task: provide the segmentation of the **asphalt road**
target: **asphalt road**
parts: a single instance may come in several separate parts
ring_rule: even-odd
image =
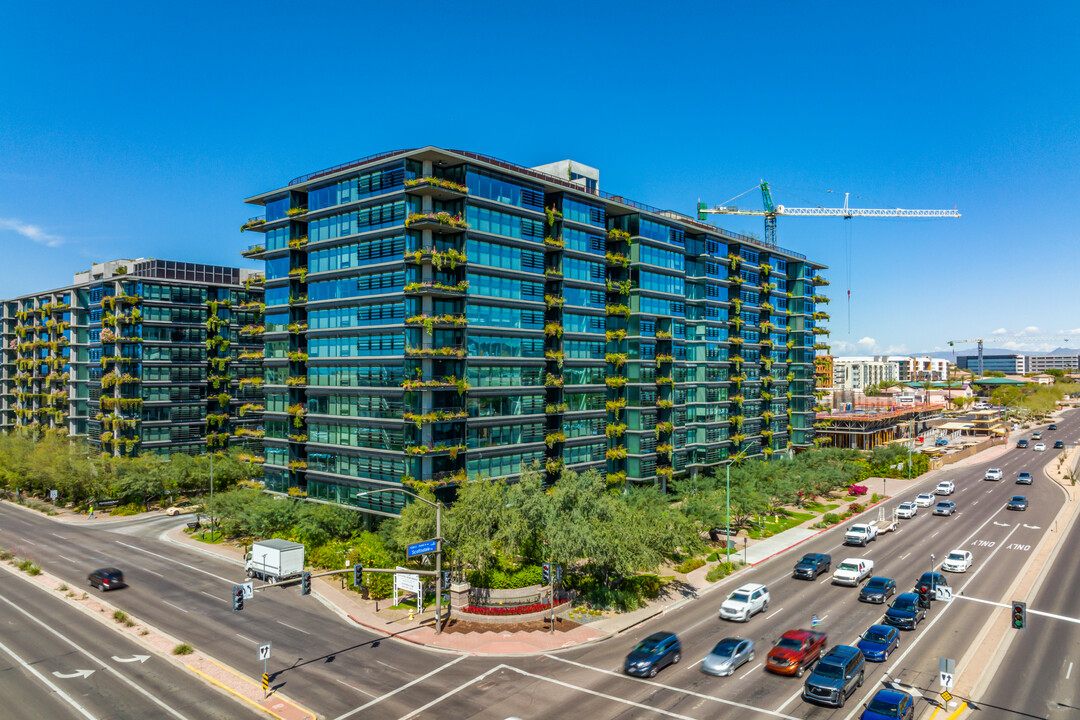
[[[103,720],[107,718],[168,718],[176,720],[226,720],[263,717],[204,682],[200,678],[152,654],[119,633],[89,618],[45,589],[4,572],[0,576],[0,697],[6,698],[1,714],[6,718]]]
[[[1080,522],[1076,522],[1064,539],[1064,547],[1052,564],[1036,597],[1027,599],[1029,612],[1026,629],[1015,633],[1004,663],[995,675],[984,697],[976,699],[976,703],[988,716],[1004,720],[1080,718],[1080,625],[1075,621],[1080,619],[1080,565],[1072,548],[1080,547]],[[1038,615],[1031,610],[1072,618],[1074,622]]]
[[[957,515],[934,518],[927,509],[864,549],[841,546],[846,524],[807,541],[794,551],[768,561],[706,596],[603,643],[532,658],[477,658],[436,653],[375,635],[343,621],[313,598],[301,598],[295,589],[277,588],[258,594],[240,614],[230,611],[228,590],[243,577],[238,566],[149,537],[175,521],[123,522],[108,526],[69,526],[0,505],[0,546],[17,550],[70,583],[81,586],[89,569],[113,563],[126,571],[131,588],[108,595],[110,601],[255,678],[261,672],[254,646],[268,640],[274,643],[274,683],[294,699],[329,718],[548,718],[552,717],[631,718],[780,717],[844,719],[855,717],[870,694],[887,681],[926,696],[937,690],[938,656],[961,658],[993,608],[976,602],[937,602],[917,631],[903,632],[900,651],[884,664],[867,663],[865,684],[839,712],[801,701],[802,680],[770,675],[760,665],[775,639],[787,629],[809,626],[811,613],[821,618],[831,646],[853,643],[861,632],[880,618],[885,608],[857,602],[857,589],[790,579],[790,568],[804,552],[830,552],[834,567],[847,556],[874,559],[875,574],[893,577],[907,591],[936,555],[935,566],[953,549],[971,549],[976,563],[967,574],[949,576],[955,591],[986,600],[1008,602],[999,595],[1026,563],[1060,505],[1062,491],[1040,472],[1054,454],[1008,449],[999,459],[933,474],[930,478],[889,482],[888,510],[948,478],[956,482]],[[640,639],[659,629],[677,632],[683,643],[683,661],[649,682],[621,675],[623,657]],[[702,674],[697,664],[720,638],[745,636],[755,641],[758,657],[731,678],[716,678]],[[773,596],[769,611],[741,625],[718,620],[715,612],[728,591],[745,582],[765,582]],[[1080,413],[1072,412],[1049,437],[1074,442],[1080,437]],[[1033,506],[1024,514],[1003,509],[1014,493],[1028,494]],[[981,480],[989,463],[1005,470],[1002,483]],[[1020,469],[1036,475],[1033,487],[1013,485]]]

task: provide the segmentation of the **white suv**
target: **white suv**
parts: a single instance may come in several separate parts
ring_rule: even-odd
[[[767,610],[771,598],[766,586],[762,584],[751,583],[742,586],[735,590],[722,604],[719,611],[719,617],[723,619],[742,622],[748,621],[752,615]]]
[[[999,481],[1003,479],[1003,473],[1001,469],[997,468],[991,468],[986,471],[984,476],[984,480]]]
[[[942,481],[937,486],[934,492],[937,495],[950,495],[954,493],[955,489],[954,483],[951,481]]]

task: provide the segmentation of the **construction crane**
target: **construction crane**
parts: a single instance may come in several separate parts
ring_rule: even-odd
[[[697,208],[699,221],[705,221],[707,214],[744,215],[764,216],[765,226],[765,241],[767,245],[776,246],[776,216],[792,216],[841,217],[845,219],[856,217],[912,217],[935,218],[958,218],[962,216],[955,208],[951,210],[916,209],[873,209],[851,208],[849,204],[850,193],[845,193],[844,208],[797,208],[774,204],[768,183],[762,179],[759,186],[762,196],[764,210],[741,210],[737,207],[720,205],[710,208],[703,202],[698,203]],[[732,200],[752,191],[753,187]]]
[[[954,364],[956,360],[955,351],[955,344],[960,343],[977,343],[978,353],[978,374],[980,377],[984,375],[983,354],[984,341],[981,337],[977,339],[971,339],[948,341],[948,345],[953,348]]]

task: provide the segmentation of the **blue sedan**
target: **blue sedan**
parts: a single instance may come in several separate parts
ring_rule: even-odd
[[[875,694],[860,717],[860,720],[911,720],[914,716],[914,698],[906,692],[889,689],[882,689]]]
[[[867,661],[882,662],[887,660],[891,652],[899,647],[899,632],[897,628],[879,624],[872,626],[865,631],[858,641],[857,646],[862,652]]]

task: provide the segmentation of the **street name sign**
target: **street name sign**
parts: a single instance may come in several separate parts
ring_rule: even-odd
[[[427,541],[412,544],[407,546],[407,557],[411,558],[417,556],[436,552],[436,539],[432,539]]]

